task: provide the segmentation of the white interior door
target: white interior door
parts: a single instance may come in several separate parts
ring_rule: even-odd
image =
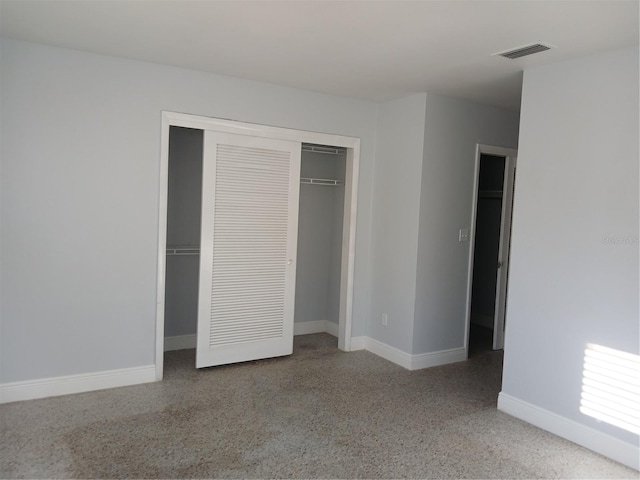
[[[516,157],[515,150],[513,154],[505,157],[505,171],[503,185],[503,189],[502,206],[498,260],[495,307],[494,313],[493,346],[493,350],[499,350],[504,348],[504,336],[507,290],[509,253],[510,243],[514,183],[515,173]]]
[[[205,131],[204,144],[200,268],[196,364],[197,368],[292,354],[293,337],[300,160],[301,143],[297,142]]]

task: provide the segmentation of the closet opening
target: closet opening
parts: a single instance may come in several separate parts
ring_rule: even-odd
[[[203,206],[207,185],[207,175],[211,175],[212,138],[248,138],[250,142],[297,145],[298,154],[292,153],[289,178],[293,181],[293,175],[299,176],[297,188],[295,234],[297,253],[286,262],[288,271],[293,267],[295,274],[295,298],[292,331],[295,335],[324,332],[338,337],[338,347],[345,351],[351,350],[351,326],[354,264],[355,256],[355,220],[360,139],[301,131],[167,112],[163,112],[159,218],[158,297],[156,319],[156,379],[162,380],[164,351],[200,348],[198,316],[202,317],[203,278],[202,274],[209,248],[204,220],[208,218]],[[262,203],[257,203],[257,222],[261,223]],[[240,196],[243,204],[247,195],[252,196],[252,187]],[[241,244],[252,237],[238,237]],[[262,189],[263,182],[258,181],[258,190]],[[241,310],[247,305],[240,301]],[[232,289],[231,298],[237,294]]]
[[[325,332],[339,337],[340,293],[343,227],[344,213],[344,190],[346,159],[346,148],[302,143],[298,229],[298,244],[294,325],[294,334]]]
[[[198,308],[199,265],[203,153],[203,130],[173,126],[169,130],[168,179],[166,231],[166,262],[164,316],[164,351],[195,348]]]
[[[482,154],[480,160],[479,183],[477,205],[474,252],[469,349],[471,355],[476,351],[491,350],[493,346],[494,321],[496,305],[496,294],[498,267],[498,255],[501,225],[501,215],[502,211],[505,158],[500,156]]]
[[[507,290],[508,271],[515,164],[517,154],[515,150],[479,145],[477,150],[471,243],[471,256],[468,292],[467,355],[472,356],[486,351],[503,349]]]

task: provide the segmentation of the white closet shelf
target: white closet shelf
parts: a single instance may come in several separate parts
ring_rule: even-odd
[[[302,151],[317,153],[327,154],[334,155],[344,155],[346,152],[346,148],[328,146],[311,144],[302,144]]]
[[[167,246],[166,255],[199,255],[200,247],[196,246],[176,246],[170,245],[172,246]]]
[[[313,178],[301,177],[299,183],[304,184],[324,185],[335,186],[344,186],[344,181],[333,179],[327,179]]]

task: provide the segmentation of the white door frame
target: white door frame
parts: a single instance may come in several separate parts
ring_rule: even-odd
[[[158,226],[158,237],[155,358],[156,380],[161,380],[163,376],[166,255],[166,238],[167,216],[169,148],[169,131],[172,126],[286,140],[347,148],[346,165],[344,212],[342,250],[338,348],[344,351],[351,351],[353,295],[358,177],[359,173],[360,138],[261,125],[180,113],[162,111],[159,203]]]
[[[517,158],[517,150],[508,148],[487,145],[477,144],[476,149],[474,173],[474,182],[472,202],[472,211],[470,231],[470,239],[467,292],[465,343],[466,354],[468,358],[469,338],[471,319],[471,310],[473,275],[479,184],[479,179],[481,155],[485,154],[505,157],[505,168],[504,172],[499,251],[498,256],[498,261],[502,262],[502,267],[498,269],[496,288],[496,298],[495,302],[493,348],[501,350],[504,346],[505,307],[506,303],[511,221],[515,169]]]

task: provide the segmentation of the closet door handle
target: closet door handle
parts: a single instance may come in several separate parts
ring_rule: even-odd
[[[290,258],[287,262],[287,265],[292,265],[293,262]]]

